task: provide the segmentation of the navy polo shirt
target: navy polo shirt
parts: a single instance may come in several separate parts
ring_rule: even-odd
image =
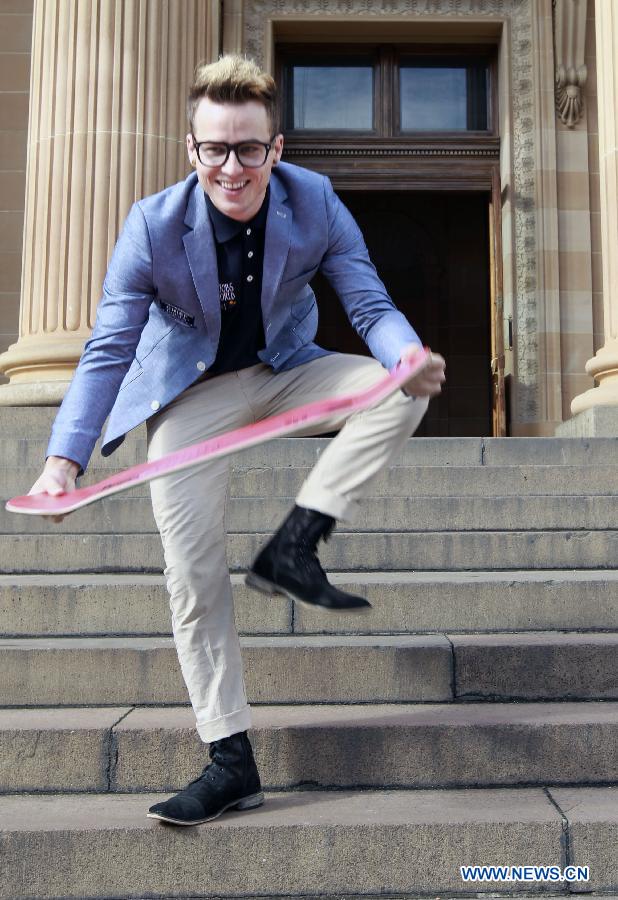
[[[210,376],[245,368],[261,362],[257,353],[265,347],[265,340],[261,306],[261,295],[265,232],[270,190],[268,186],[260,211],[248,222],[240,222],[229,217],[216,208],[209,197],[205,194],[208,211],[213,228],[217,257],[221,319],[221,332],[216,358],[208,372]]]

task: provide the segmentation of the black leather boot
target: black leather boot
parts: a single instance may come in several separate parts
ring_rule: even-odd
[[[366,599],[343,592],[329,583],[316,555],[317,545],[320,538],[327,540],[335,524],[334,518],[316,511],[295,505],[293,509],[274,536],[256,558],[245,579],[247,585],[269,594],[283,594],[295,600],[336,611],[368,611],[372,606]]]
[[[251,745],[245,731],[211,743],[209,748],[210,764],[205,767],[201,774],[179,793],[165,802],[154,804],[148,811],[148,817],[155,818],[178,825],[195,825],[212,820],[228,809],[243,810],[260,806],[264,799]]]

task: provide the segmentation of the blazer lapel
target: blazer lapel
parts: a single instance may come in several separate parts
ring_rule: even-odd
[[[288,255],[291,241],[291,233],[293,217],[291,208],[284,204],[287,194],[283,186],[277,178],[272,176],[270,182],[270,197],[266,225],[261,300],[262,310],[265,332],[268,332],[273,312],[274,301]],[[268,333],[265,339],[268,345]]]
[[[182,237],[196,291],[203,311],[209,339],[214,343],[215,353],[219,341],[221,325],[218,273],[216,250],[212,228],[208,214],[203,189],[198,182],[191,193],[184,222],[191,229]]]

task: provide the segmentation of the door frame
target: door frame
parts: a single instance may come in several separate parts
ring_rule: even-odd
[[[492,169],[492,184],[489,203],[489,233],[491,340],[492,408],[492,433],[494,437],[504,437],[508,434],[505,380],[504,310],[503,289],[502,215],[501,210],[502,200],[499,167]]]

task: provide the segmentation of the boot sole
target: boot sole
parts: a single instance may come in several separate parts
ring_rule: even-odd
[[[197,825],[211,821],[217,818],[226,811],[232,809],[244,810],[256,808],[262,805],[264,801],[263,791],[244,798],[227,804],[219,810],[214,815],[198,820],[186,821],[173,818],[162,813],[154,812],[148,812],[147,817],[183,826],[192,826]]]
[[[367,606],[345,607],[330,607],[308,601],[296,595],[285,588],[278,586],[250,571],[245,575],[245,584],[248,586],[268,595],[279,595],[286,596],[294,601],[299,603],[306,607],[314,610],[319,609],[334,613],[344,613],[365,614],[369,613],[372,609],[372,605],[367,602]]]

